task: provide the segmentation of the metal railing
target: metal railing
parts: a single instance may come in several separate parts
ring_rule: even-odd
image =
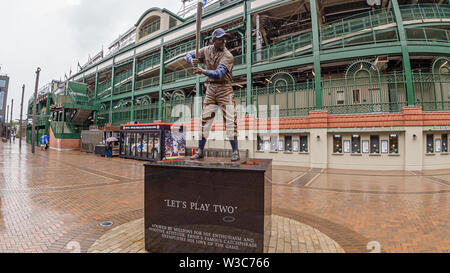
[[[380,75],[325,79],[321,82],[323,87],[322,96],[323,109],[328,111],[330,115],[369,113],[400,113],[407,104],[406,80],[403,73],[393,73]],[[308,81],[279,87],[268,85],[264,87],[255,87],[252,91],[252,101],[258,118],[279,117],[295,117],[308,116],[310,111],[315,108],[315,81]],[[431,73],[415,72],[413,79],[417,106],[421,106],[424,111],[450,111],[450,73],[436,75]],[[195,97],[181,99],[162,102],[163,121],[170,122],[178,121],[184,117],[194,117]],[[158,102],[135,106],[135,121],[142,123],[152,122],[158,119]],[[131,107],[118,107],[112,110],[112,123],[117,125],[129,122],[131,117]],[[239,89],[234,92],[238,116],[245,115],[247,89]],[[98,112],[98,117],[103,117],[104,122],[109,121],[109,111]]]
[[[394,73],[392,74],[386,74],[378,76],[365,76],[323,80],[323,108],[329,111],[329,114],[343,114],[366,113],[393,112],[401,112],[403,106],[407,106],[406,81],[402,73]]]
[[[115,125],[119,125],[128,123],[131,119],[131,107],[120,107],[122,108],[113,109],[112,112],[112,124]]]
[[[135,120],[140,123],[150,123],[158,119],[158,103],[151,103],[153,104],[149,104],[139,105],[135,106]]]
[[[187,69],[181,70],[170,73],[168,73],[165,75],[164,76],[164,82],[165,84],[175,82],[179,80],[189,78],[195,76],[193,73],[193,68],[189,68]]]
[[[147,88],[154,87],[159,85],[159,76],[155,76],[157,77],[154,77],[142,80],[136,82],[136,90],[139,90]]]
[[[194,51],[195,49],[196,44],[196,40],[192,40],[185,43],[177,45],[168,49],[167,48],[165,59],[168,60],[169,60],[182,54],[186,53],[186,54],[191,51]]]
[[[155,53],[148,57],[143,60],[142,62],[138,63],[137,69],[138,73],[141,72],[150,67],[157,66],[161,65],[160,64],[160,53]]]
[[[414,88],[415,90],[416,105],[422,107],[423,111],[450,111],[450,73],[423,73],[420,71],[413,73]]]
[[[255,50],[252,57],[255,64],[262,62],[268,61],[279,58],[286,57],[293,57],[310,52],[312,52],[311,46],[307,46],[312,44],[312,32],[306,32],[304,33],[290,37],[289,38],[264,47],[260,50]]]
[[[118,87],[115,87],[114,90],[114,95],[116,95],[124,93],[131,92],[132,90],[132,83],[128,83],[123,85],[122,85]]]
[[[110,96],[111,81],[106,81],[106,82],[98,86],[97,94],[97,98],[102,98]]]
[[[403,21],[413,21],[420,20],[424,23],[426,19],[440,19],[441,22],[445,19],[450,19],[450,6],[444,4],[440,5],[434,4],[418,4],[414,5],[408,5],[400,6],[400,9],[402,16]]]
[[[390,24],[395,23],[394,15],[392,11],[387,12],[382,10],[378,10],[376,11],[372,11],[361,13],[322,25],[321,30],[321,42],[331,39],[344,36],[349,34],[354,35],[361,31],[365,30],[372,31],[376,27]]]
[[[115,76],[114,80],[114,84],[115,84],[119,83],[123,81],[131,78],[133,74],[133,70],[131,69],[129,69]]]

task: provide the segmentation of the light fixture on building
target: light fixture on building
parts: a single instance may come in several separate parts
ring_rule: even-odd
[[[270,80],[268,79],[267,79],[264,80],[270,84],[274,83]]]
[[[317,140],[320,141],[320,135],[317,135]]]
[[[243,88],[243,86],[239,84],[235,85],[240,88]]]
[[[276,93],[281,93],[281,92],[278,88],[274,89],[278,92]]]
[[[417,136],[416,134],[413,134],[413,139],[416,140]]]
[[[315,77],[315,72],[313,70],[312,73],[313,77]]]

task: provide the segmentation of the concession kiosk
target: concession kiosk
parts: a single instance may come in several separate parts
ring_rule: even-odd
[[[161,123],[154,123],[152,124],[142,124],[132,125],[134,124],[121,125],[120,136],[120,144],[119,153],[121,158],[125,158],[150,161],[161,161],[179,159],[185,158],[186,152],[186,138],[185,127],[179,124]]]

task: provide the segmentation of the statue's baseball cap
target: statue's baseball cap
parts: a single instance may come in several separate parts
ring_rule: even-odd
[[[230,35],[225,32],[222,28],[219,28],[215,30],[212,35],[212,40],[217,39],[219,39],[223,37],[228,37],[229,39]]]

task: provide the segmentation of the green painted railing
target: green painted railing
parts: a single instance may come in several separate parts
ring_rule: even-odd
[[[393,27],[394,28],[385,29],[373,30],[364,34],[353,36],[349,36],[347,37],[343,36],[339,39],[337,39],[331,42],[328,42],[322,45],[322,49],[342,48],[359,45],[373,44],[377,44],[391,42],[399,42],[399,37],[398,33],[397,28]]]
[[[193,73],[193,68],[189,68],[187,69],[181,70],[174,72],[165,74],[164,78],[164,82],[165,84],[175,82],[179,80],[180,80],[196,76]]]
[[[66,92],[72,103],[72,104],[77,105],[87,105],[91,104],[91,102],[87,94],[84,94],[76,92],[68,88]]]
[[[151,103],[153,104],[149,104],[139,105],[135,106],[135,121],[139,123],[151,123],[156,120],[158,119],[158,103]]]
[[[131,92],[132,90],[132,83],[128,83],[123,85],[122,85],[118,87],[115,87],[114,91],[114,95],[116,95],[124,93]]]
[[[403,106],[406,106],[407,97],[406,92],[406,81],[402,73],[392,74],[365,76],[334,79],[323,79],[323,108],[329,111],[329,114],[342,114],[365,113],[392,112],[401,112]]]
[[[141,72],[150,67],[159,66],[160,62],[160,55],[159,53],[155,53],[150,56],[147,57],[142,61],[138,63],[137,70],[139,72]]]
[[[120,107],[122,108],[113,109],[112,114],[112,124],[116,126],[128,123],[131,119],[131,108],[129,107]]]
[[[338,37],[341,37],[349,34],[353,35],[358,32],[364,30],[373,30],[373,28],[383,25],[393,24],[395,21],[394,15],[392,11],[387,12],[380,10],[375,11],[371,11],[358,14],[338,20],[322,25],[321,30],[321,41],[324,41]]]
[[[72,126],[67,122],[55,121],[53,121],[50,123],[53,133],[57,139],[79,139],[81,136],[81,132],[73,131],[73,126]]]
[[[104,98],[110,96],[111,92],[110,90],[111,86],[111,81],[106,81],[106,82],[98,86],[97,94],[97,98]]]
[[[47,125],[46,124],[46,122],[48,122],[50,116],[45,114],[39,114],[41,115],[36,115],[36,126],[38,127]],[[33,117],[33,115],[28,115],[28,119],[30,119],[30,121]]]
[[[422,107],[424,111],[450,111],[450,72],[440,73],[425,73],[418,71],[413,74],[414,87],[415,91],[416,105]]]
[[[127,70],[115,76],[114,81],[115,84],[119,83],[123,81],[131,78],[133,73],[133,70],[131,69],[129,70]]]
[[[97,117],[97,124],[101,126],[105,126],[104,125],[109,123],[109,112],[110,111],[104,110],[96,113]]]
[[[181,100],[169,101],[163,102],[163,121],[172,123],[177,121],[186,122],[190,121],[194,114],[194,105],[195,99],[192,97],[186,98]]]
[[[323,79],[323,109],[328,111],[332,115],[368,113],[400,113],[407,104],[406,81],[403,73],[395,73],[378,75],[372,71],[373,75],[350,75],[346,78],[337,78]],[[314,81],[277,86],[272,84],[262,87],[255,87],[252,91],[252,102],[254,106],[254,110],[258,117],[285,117],[308,116],[310,111],[314,110],[315,102],[315,88]],[[415,72],[413,77],[415,88],[416,106],[422,106],[424,111],[450,111],[450,73],[438,74]],[[190,117],[194,116],[195,99],[192,97],[170,101],[162,102],[163,112],[163,121],[168,122],[178,121],[184,117]],[[149,123],[158,119],[158,102],[135,106],[135,121],[142,123]],[[119,125],[129,122],[131,117],[131,108],[127,106],[113,109],[113,125]],[[246,113],[246,89],[237,89],[234,93],[237,110],[240,116]],[[100,124],[109,122],[109,111],[103,111],[98,114]]]
[[[417,4],[415,5],[405,5],[400,7],[401,12],[403,21],[407,23],[407,21],[413,21],[420,20],[424,23],[426,19],[440,19],[440,21],[446,20],[450,19],[450,5],[443,4],[439,5],[435,4]]]
[[[273,117],[280,116],[278,117],[297,116],[307,116],[310,111],[314,109],[314,102],[315,98],[314,93],[314,80],[301,83],[296,83],[283,86],[275,86],[271,83],[264,87],[255,87],[252,91],[253,106],[254,104],[259,117]],[[279,109],[273,108],[275,105]]]
[[[147,88],[154,87],[159,85],[159,76],[155,76],[157,77],[154,77],[146,79],[139,81],[136,82],[136,90],[139,90]]]
[[[234,64],[235,66],[244,64],[246,63],[245,58],[245,56],[243,55],[237,55],[239,56],[234,56]]]
[[[304,33],[290,37],[289,38],[264,47],[260,50],[255,50],[252,57],[255,64],[262,62],[269,61],[277,58],[288,57],[294,57],[311,51],[311,47],[307,45],[311,45],[312,37],[312,32],[306,32]]]
[[[168,49],[167,49],[165,58],[167,59],[165,60],[169,60],[182,54],[186,54],[191,51],[194,51],[195,49],[196,44],[196,40],[192,40],[185,43],[177,45]]]

